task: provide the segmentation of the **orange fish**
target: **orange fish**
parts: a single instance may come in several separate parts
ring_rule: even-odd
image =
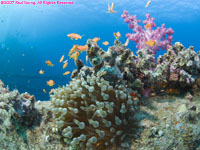
[[[168,50],[170,48],[171,50],[172,46],[173,45],[168,44],[167,46]]]
[[[68,63],[68,61],[64,61],[66,62],[63,64],[63,69],[65,69],[67,67]]]
[[[44,74],[44,72],[45,71],[41,70],[40,69],[39,74]]]
[[[129,39],[128,38],[124,44],[124,46],[126,46],[127,47],[129,43]]]
[[[60,62],[62,62],[64,58],[64,55],[62,55],[61,59],[60,57]]]
[[[83,37],[78,34],[72,33],[67,35],[70,39],[71,37],[71,40],[75,39],[76,40],[81,39]]]
[[[49,66],[53,67],[54,66],[51,61],[48,60],[44,62]]]
[[[147,8],[151,2],[150,0],[149,0],[145,6]]]
[[[54,86],[55,84],[56,83],[52,80],[48,80],[50,81],[47,81],[47,85],[50,86]]]
[[[133,93],[135,92],[130,92],[130,96],[134,99],[132,100],[136,100],[137,98],[137,94]]]
[[[114,8],[114,3],[112,1],[111,8],[109,4],[108,5],[108,12],[110,13],[114,13],[117,12],[113,10]]]
[[[115,38],[117,38],[117,39],[121,37],[121,36],[120,32],[116,32],[118,33],[114,33]]]
[[[147,29],[151,27],[151,25],[152,24],[148,23],[144,26],[145,28],[146,29]]]
[[[44,91],[42,92],[47,93],[45,89],[42,90]]]
[[[102,44],[106,46],[110,44],[109,43],[108,41],[104,41]]]
[[[96,43],[101,39],[97,37],[96,37],[91,40]]]
[[[73,61],[75,61],[79,58],[77,57],[81,54],[78,52],[76,52],[69,57],[75,60]]]
[[[77,52],[77,49],[78,45],[73,45],[73,46],[70,50],[69,54],[71,54],[75,52],[76,50]]]
[[[85,46],[78,46],[77,49],[78,50],[81,52],[86,51],[88,49],[87,45],[83,45]]]
[[[51,89],[49,93],[50,94],[54,92],[54,89]]]
[[[67,75],[71,73],[69,71],[65,71],[67,72],[63,73],[63,75]]]
[[[155,40],[151,40],[146,42],[145,43],[145,44],[151,47],[155,45],[156,44]]]

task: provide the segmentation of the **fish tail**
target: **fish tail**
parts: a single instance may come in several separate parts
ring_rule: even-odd
[[[80,39],[86,35],[84,34],[80,36],[82,37]]]

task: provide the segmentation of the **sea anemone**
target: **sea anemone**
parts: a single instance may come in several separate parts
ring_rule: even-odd
[[[125,149],[130,146],[126,139],[127,135],[133,134],[133,128],[136,123],[137,122],[133,119],[133,115],[137,108],[135,107],[138,99],[133,99],[133,97],[129,95],[129,91],[123,84],[114,86],[115,88],[109,84],[109,82],[98,76],[92,74],[91,76],[89,75],[85,78],[81,77],[80,79],[73,79],[70,84],[54,90],[54,95],[51,95],[51,101],[53,106],[52,111],[55,122],[56,127],[61,131],[61,135],[64,137],[64,141],[69,143],[71,147],[78,147],[81,149],[97,149],[102,150],[114,148]]]

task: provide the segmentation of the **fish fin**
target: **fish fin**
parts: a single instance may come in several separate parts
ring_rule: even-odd
[[[80,36],[82,37],[81,38],[85,36],[85,34],[84,34]]]
[[[114,3],[112,2],[111,7],[112,11],[114,7]]]
[[[108,2],[108,12],[110,10],[110,6]]]

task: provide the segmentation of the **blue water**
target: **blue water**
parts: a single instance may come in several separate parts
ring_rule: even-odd
[[[173,43],[179,41],[186,47],[193,45],[196,51],[200,50],[200,0],[171,0],[169,1],[153,0],[147,9],[145,7],[147,0],[142,1],[138,0],[115,0],[111,1],[105,0],[74,0],[74,5],[0,5],[0,78],[11,90],[16,88],[21,92],[28,92],[35,95],[37,100],[49,100],[49,95],[42,92],[42,89],[46,89],[47,93],[51,88],[46,85],[46,81],[51,79],[55,81],[56,85],[54,87],[67,84],[70,80],[70,75],[66,76],[61,75],[65,71],[72,71],[75,67],[73,60],[69,60],[69,66],[64,70],[62,69],[62,65],[59,61],[60,57],[65,53],[65,58],[69,59],[67,54],[74,44],[85,45],[88,38],[100,37],[101,39],[98,43],[103,49],[107,50],[106,46],[102,45],[102,41],[108,41],[111,45],[114,41],[113,32],[119,31],[123,37],[120,40],[124,43],[126,39],[125,34],[131,31],[121,17],[123,10],[127,10],[132,15],[136,14],[138,19],[143,20],[145,19],[145,14],[150,13],[151,17],[155,17],[155,22],[158,27],[163,23],[165,23],[167,28],[171,27],[175,32],[173,36]],[[77,41],[69,39],[66,35],[70,33],[77,33],[81,35],[84,35],[82,39]],[[117,13],[111,14],[107,13],[107,3],[115,2],[115,9]],[[134,42],[130,42],[128,46],[135,54],[136,50]],[[51,60],[55,67],[48,67],[45,63],[46,60]],[[85,63],[85,53],[81,53],[80,57]],[[46,72],[43,76],[38,73],[41,68]],[[161,50],[160,54],[164,52]]]

